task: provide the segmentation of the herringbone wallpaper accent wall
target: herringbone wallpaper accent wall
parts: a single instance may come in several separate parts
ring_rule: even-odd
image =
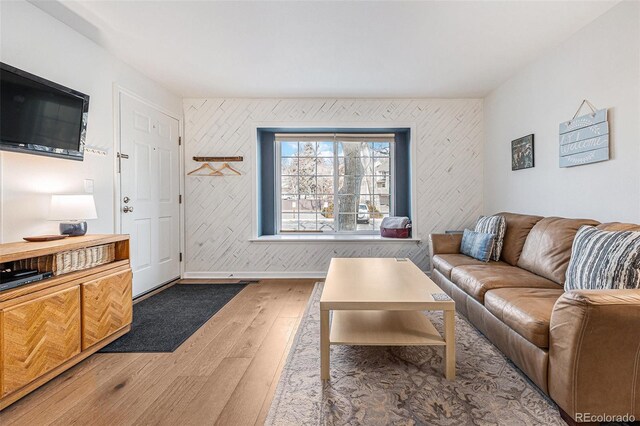
[[[185,123],[185,172],[197,168],[192,156],[223,156],[242,155],[246,161],[233,165],[243,172],[243,176],[213,177],[185,176],[186,256],[185,277],[268,276],[289,276],[326,273],[331,257],[409,257],[420,267],[427,270],[429,265],[427,240],[429,233],[471,226],[482,210],[482,101],[477,99],[448,100],[432,99],[186,99],[184,103]],[[416,225],[422,242],[324,242],[312,243],[252,242],[252,221],[254,205],[253,184],[255,180],[256,127],[265,124],[321,126],[413,125],[412,142],[415,146],[414,172]]]

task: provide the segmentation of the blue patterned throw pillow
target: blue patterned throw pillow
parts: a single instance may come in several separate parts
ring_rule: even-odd
[[[565,290],[586,289],[640,289],[640,232],[626,231],[603,231],[591,226],[583,226],[578,231],[573,241],[571,257],[566,273]]]
[[[463,235],[461,246],[461,253],[484,262],[488,262],[492,252],[495,238],[493,234],[489,233],[481,233],[465,229]]]
[[[494,235],[494,243],[490,259],[497,261],[500,259],[506,227],[506,221],[504,216],[495,215],[493,216],[480,216],[476,223],[474,231],[482,233],[489,233]]]

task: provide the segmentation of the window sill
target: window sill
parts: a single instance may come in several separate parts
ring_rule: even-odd
[[[416,243],[421,241],[421,239],[412,237],[412,238],[401,239],[395,238],[386,238],[379,235],[335,235],[337,234],[323,235],[306,234],[302,235],[286,235],[262,236],[249,240],[252,242],[285,242],[289,243],[294,242],[302,242],[306,243],[311,242],[327,242],[331,243],[336,242],[377,242],[400,243],[407,243],[409,242]]]

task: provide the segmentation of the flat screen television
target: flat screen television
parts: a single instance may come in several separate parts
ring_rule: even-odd
[[[0,62],[0,150],[22,152],[70,159],[82,161],[83,159],[89,103],[89,96]]]

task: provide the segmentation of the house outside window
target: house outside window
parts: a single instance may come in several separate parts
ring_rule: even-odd
[[[277,133],[275,137],[277,156],[276,194],[279,202],[277,208],[277,233],[330,233],[345,234],[354,233],[373,234],[378,233],[382,219],[394,213],[393,195],[394,134],[365,133],[359,134],[328,133],[324,134],[304,133]]]

